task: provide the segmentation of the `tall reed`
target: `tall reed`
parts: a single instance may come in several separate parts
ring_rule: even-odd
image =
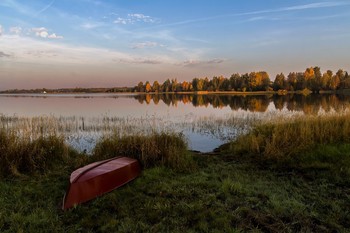
[[[114,133],[113,135],[107,136],[97,143],[92,158],[95,160],[107,159],[116,156],[123,156],[132,157],[138,159],[144,167],[165,166],[180,170],[190,170],[194,167],[194,163],[190,154],[187,149],[187,142],[182,134],[163,132],[159,133],[154,131],[149,134],[143,134],[122,136],[118,133]]]
[[[64,138],[56,135],[51,135],[46,137],[42,135],[34,139],[25,135],[19,136],[17,132],[13,131],[5,131],[4,129],[0,129],[0,177],[18,176],[24,174],[30,174],[36,172],[44,172],[56,165],[67,160],[68,156],[68,148],[64,142]]]
[[[230,143],[230,147],[231,151],[237,154],[247,154],[254,155],[258,157],[279,159],[295,157],[296,156],[303,151],[311,149],[320,144],[325,144],[350,143],[350,113],[345,113],[343,114],[335,115],[313,116],[301,116],[264,123],[255,127],[250,133],[240,136],[234,141]]]

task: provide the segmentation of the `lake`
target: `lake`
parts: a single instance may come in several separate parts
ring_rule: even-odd
[[[163,131],[173,131],[184,134],[187,139],[191,149],[203,152],[211,151],[226,142],[249,130],[254,123],[264,120],[272,120],[279,117],[288,117],[298,115],[315,115],[349,111],[350,96],[346,95],[325,94],[319,95],[285,95],[281,96],[275,95],[248,95],[244,96],[217,94],[198,95],[180,94],[64,94],[57,95],[51,94],[19,94],[17,95],[0,95],[0,114],[2,118],[2,127],[32,127],[28,122],[33,125],[32,119],[39,121],[55,122],[55,129],[64,134],[68,143],[79,150],[90,153],[99,138],[111,131],[126,134],[141,133],[146,134],[152,130]]]

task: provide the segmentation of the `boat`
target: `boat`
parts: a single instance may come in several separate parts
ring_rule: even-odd
[[[92,163],[76,170],[70,175],[70,184],[64,197],[62,209],[65,210],[95,198],[113,190],[135,179],[141,172],[141,167],[138,160],[126,157],[115,157],[110,159]]]

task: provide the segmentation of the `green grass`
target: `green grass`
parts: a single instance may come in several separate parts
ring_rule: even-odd
[[[195,159],[198,163],[198,169],[190,173],[183,173],[163,167],[156,167],[144,170],[141,176],[132,182],[108,194],[64,212],[60,208],[63,195],[68,183],[69,169],[56,169],[44,175],[36,175],[30,178],[0,181],[0,232],[244,232],[248,231],[257,232],[345,232],[350,230],[350,195],[349,177],[344,177],[341,182],[335,183],[323,178],[329,173],[320,169],[321,175],[308,170],[303,172],[281,171],[262,167],[248,160],[234,160],[228,155],[218,154],[216,155],[196,155]]]

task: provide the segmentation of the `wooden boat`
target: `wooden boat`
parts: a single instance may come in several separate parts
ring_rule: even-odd
[[[124,157],[116,157],[114,158],[97,162],[87,165],[74,171],[70,177],[70,184],[64,197],[62,210],[64,210],[73,207],[73,206],[90,200],[105,193],[109,192],[123,185],[136,178],[140,174],[141,170],[139,162],[135,159]]]

